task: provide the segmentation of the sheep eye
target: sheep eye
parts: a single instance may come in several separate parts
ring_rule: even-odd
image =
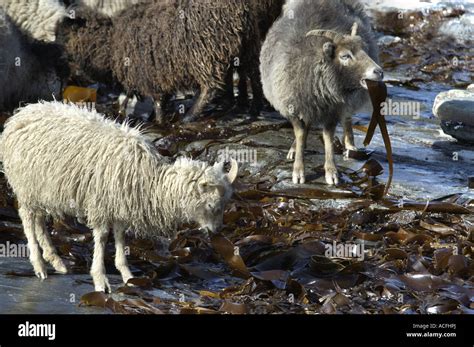
[[[352,56],[349,54],[345,54],[341,56],[342,61],[343,60],[347,60],[352,59]]]

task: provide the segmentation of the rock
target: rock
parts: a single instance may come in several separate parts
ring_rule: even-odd
[[[466,43],[473,39],[472,38],[474,34],[474,14],[469,13],[457,18],[449,21],[445,23],[441,26],[440,31],[444,35],[452,37],[453,39],[460,43]]]
[[[387,36],[380,37],[378,40],[378,44],[381,46],[390,46],[393,44],[401,42],[401,38],[397,36],[385,35]]]
[[[474,84],[472,84],[468,86],[467,90],[473,92],[474,92]]]
[[[461,142],[467,143],[474,144],[474,127],[472,126],[465,125],[461,123],[445,122],[441,121],[441,127],[443,130],[443,132],[453,137]]]
[[[434,102],[433,113],[441,120],[441,126],[446,133],[461,141],[465,142],[474,143],[474,92],[472,88],[468,90],[453,90],[439,94]]]

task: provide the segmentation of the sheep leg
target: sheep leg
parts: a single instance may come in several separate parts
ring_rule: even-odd
[[[352,117],[346,117],[343,122],[344,133],[344,137],[345,149],[348,150],[356,151],[358,150],[355,144],[353,129],[352,121]]]
[[[234,69],[231,67],[227,73],[225,80],[225,98],[227,102],[227,99],[229,103],[233,103],[235,97],[234,88]]]
[[[325,125],[323,131],[323,135],[325,150],[325,175],[326,181],[328,185],[336,185],[339,183],[338,172],[335,162],[334,155],[334,140],[336,125]]]
[[[252,104],[250,111],[250,115],[255,118],[259,117],[263,107],[263,101],[264,95],[261,82],[261,77],[258,68],[254,69],[250,76],[251,85],[252,89],[252,93],[253,97]]]
[[[255,64],[255,61],[259,61],[261,46],[260,32],[256,21],[254,21],[253,33],[252,38],[246,38],[243,42],[243,47],[246,47],[245,52],[241,52],[243,64],[241,70],[246,70],[243,72],[247,73],[251,84],[253,98],[250,110],[250,114],[253,118],[257,118],[260,114],[263,108],[263,102],[264,96],[261,79],[259,64]],[[244,75],[240,77],[243,79]]]
[[[109,232],[108,227],[93,228],[94,246],[93,260],[90,273],[93,279],[95,291],[100,292],[105,292],[106,288],[111,293],[111,288],[105,273],[105,266],[104,261],[105,253],[105,249]]]
[[[304,184],[305,182],[304,154],[304,147],[305,139],[307,136],[307,127],[302,120],[298,119],[292,119],[291,122],[293,126],[296,141],[295,160],[293,168],[293,184]]]
[[[39,279],[43,280],[47,278],[47,272],[46,265],[43,259],[39,245],[35,235],[35,219],[33,211],[23,207],[19,208],[19,214],[23,224],[24,232],[26,236],[28,243],[29,257],[30,261],[33,266],[34,271],[36,275]]]
[[[122,276],[123,281],[126,285],[129,279],[134,278],[128,266],[128,263],[126,258],[125,249],[125,228],[121,226],[115,226],[114,229],[115,246],[116,250],[115,259],[115,266]]]
[[[244,108],[248,107],[249,96],[248,93],[248,77],[247,73],[244,68],[240,67],[239,67],[238,71],[239,75],[238,94],[237,104],[240,108]]]
[[[171,98],[171,95],[167,94],[163,94],[159,99],[159,101],[155,102],[154,112],[155,118],[154,116],[155,122],[156,124],[161,125],[165,124],[166,122],[165,118],[166,112],[165,113],[166,106]]]
[[[295,161],[296,151],[296,140],[294,140],[292,146],[291,146],[287,156],[287,160]]]
[[[203,111],[204,107],[208,104],[212,97],[212,94],[209,89],[202,89],[199,93],[195,102],[193,106],[188,112],[184,120],[185,123],[189,123],[194,121],[197,120]]]
[[[292,161],[295,160],[296,153],[296,149],[297,143],[295,139],[288,153],[287,158],[287,159]],[[310,125],[308,124],[306,125],[305,126],[305,131],[306,129],[304,136],[304,148],[306,151],[307,145],[307,141],[310,128]]]
[[[45,223],[45,217],[42,213],[37,213],[35,217],[35,234],[38,242],[43,251],[43,258],[53,266],[53,267],[58,273],[65,274],[67,273],[67,269],[62,259],[57,254],[49,234],[47,231]]]
[[[120,103],[119,110],[119,114],[123,116],[123,117],[127,117],[127,112],[126,112],[129,100],[129,95],[127,94],[121,105]]]

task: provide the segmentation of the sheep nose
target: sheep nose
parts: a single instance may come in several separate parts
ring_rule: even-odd
[[[374,74],[374,75],[378,76],[378,77],[381,82],[384,78],[384,71],[380,68],[375,68],[373,72]]]

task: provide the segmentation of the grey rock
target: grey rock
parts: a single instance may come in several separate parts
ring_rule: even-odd
[[[472,143],[474,143],[474,93],[471,88],[470,90],[453,90],[439,94],[434,103],[433,112],[440,120],[444,132],[461,141]]]
[[[383,36],[378,39],[378,44],[381,46],[390,46],[396,43],[397,43],[401,42],[401,38],[396,36],[386,35],[387,36]]]

